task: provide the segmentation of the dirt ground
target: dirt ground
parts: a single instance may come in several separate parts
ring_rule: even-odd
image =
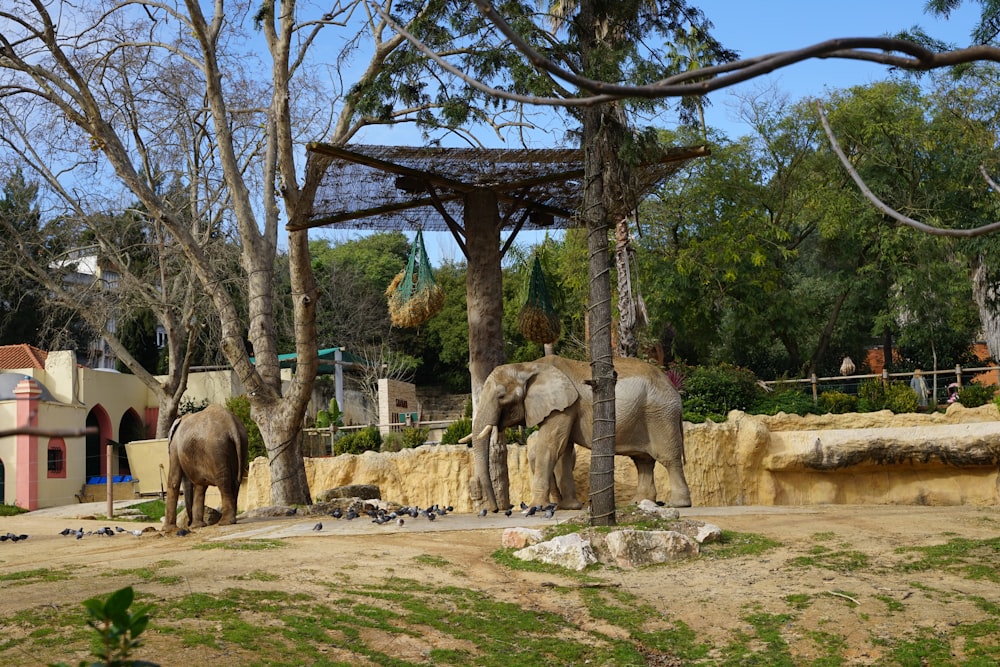
[[[947,567],[914,572],[897,566],[914,557],[899,548],[940,545],[954,539],[987,540],[1000,537],[1000,507],[817,506],[786,507],[690,508],[682,516],[712,523],[727,531],[760,534],[781,544],[761,554],[721,559],[707,558],[631,571],[605,567],[592,575],[639,598],[664,618],[685,623],[703,640],[720,646],[740,635],[753,635],[750,613],[794,614],[781,631],[798,665],[817,659],[817,632],[843,637],[842,664],[893,664],[886,647],[914,637],[945,636],[954,664],[961,664],[966,646],[953,628],[987,620],[1000,603],[1000,585]],[[127,585],[158,601],[196,592],[212,595],[234,586],[273,586],[322,598],[333,596],[328,582],[376,583],[393,571],[397,576],[432,577],[435,585],[471,588],[517,605],[561,614],[569,625],[600,622],[582,615],[572,599],[549,584],[574,586],[576,580],[556,574],[510,570],[490,558],[499,547],[502,528],[514,525],[539,527],[567,517],[567,512],[554,518],[448,515],[432,523],[420,517],[399,528],[322,517],[323,530],[315,532],[316,517],[246,520],[234,526],[205,528],[183,538],[154,532],[78,539],[58,534],[65,528],[92,530],[105,525],[120,525],[132,530],[149,524],[88,519],[85,505],[0,518],[0,533],[28,534],[28,540],[0,542],[0,638],[32,632],[16,619],[21,611],[77,605],[84,599]],[[142,656],[164,664],[240,664],[236,656],[199,647],[185,656],[171,636],[157,632],[155,617]],[[23,643],[6,648],[0,643],[1,664],[40,664],[55,659],[78,660],[86,654],[63,647],[50,656],[26,652]],[[248,539],[281,539],[287,547],[259,550],[197,549],[200,543]],[[72,573],[67,578],[18,580],[11,575],[39,569]],[[174,577],[165,582],[139,576],[140,570],[160,564]],[[420,651],[408,656],[406,646],[396,646],[402,659],[420,662]],[[862,568],[848,563],[860,554],[867,558]],[[449,566],[423,569],[428,560]],[[259,573],[275,573],[277,580],[268,580]],[[807,602],[793,610],[795,600]]]

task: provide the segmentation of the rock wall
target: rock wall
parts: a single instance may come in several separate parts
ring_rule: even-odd
[[[1000,415],[993,404],[972,410],[953,404],[945,414],[893,414],[889,412],[798,417],[781,414],[771,417],[732,412],[725,423],[685,424],[686,474],[695,506],[756,505],[871,504],[1000,505]],[[385,454],[373,453],[306,459],[306,471],[313,494],[345,484],[377,484],[384,498],[408,505],[453,505],[456,511],[474,512],[468,489],[473,467],[472,450],[462,445],[438,445]],[[261,457],[252,463],[241,506],[250,509],[271,504],[268,462]],[[512,503],[530,499],[530,473],[526,447],[510,446],[508,453]],[[635,467],[628,458],[616,458],[616,494],[618,502],[632,500],[636,486]],[[575,473],[580,499],[585,502],[589,487],[589,451],[579,447]],[[656,465],[656,482],[659,496],[666,499],[669,485],[665,469]]]

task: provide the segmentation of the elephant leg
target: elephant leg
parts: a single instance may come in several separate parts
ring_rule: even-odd
[[[545,419],[540,428],[533,436],[535,440],[534,452],[535,466],[533,473],[531,505],[540,507],[547,505],[555,471],[555,466],[569,444],[569,438],[575,417],[564,413],[554,413]]]
[[[574,443],[568,443],[565,450],[557,462],[554,473],[556,483],[559,493],[559,507],[565,509],[579,509],[584,505],[578,498],[574,475],[574,470],[576,462],[576,452]]]
[[[557,477],[560,472],[557,465],[551,476],[549,485],[548,500],[550,502],[560,503],[562,500],[561,488]],[[535,451],[538,446],[538,432],[533,432],[527,439],[529,469],[532,474],[532,484],[534,477],[534,471],[536,470]]]
[[[221,509],[220,507],[221,517],[219,523],[221,525],[228,525],[236,523],[236,507],[239,488],[238,484],[227,483],[220,486],[221,502]]]
[[[195,484],[193,491],[193,500],[192,504],[188,509],[190,520],[189,525],[193,528],[205,527],[207,525],[204,520],[205,498],[205,494],[207,489],[207,485]]]
[[[644,500],[656,501],[656,491],[654,479],[654,472],[655,460],[647,456],[631,456],[637,470],[637,487],[634,502],[638,502]]]
[[[669,505],[672,507],[689,507],[692,505],[690,491],[684,474],[682,461],[674,460],[667,463],[661,462],[667,470],[670,487],[670,500]]]
[[[165,507],[164,524],[163,528],[164,532],[173,532],[177,530],[177,508],[181,482],[181,477],[176,471],[176,465],[171,463],[168,475],[165,503]]]
[[[190,527],[192,522],[193,500],[193,488],[192,483],[188,477],[182,473],[182,482],[185,506],[186,517],[187,521],[187,526]]]

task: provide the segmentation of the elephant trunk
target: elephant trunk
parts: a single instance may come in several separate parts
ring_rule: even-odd
[[[499,429],[496,424],[487,424],[473,439],[474,471],[474,478],[477,482],[485,501],[486,509],[495,513],[498,509],[497,500],[490,473],[490,452],[496,445]]]

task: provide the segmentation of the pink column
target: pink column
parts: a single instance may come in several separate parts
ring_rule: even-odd
[[[15,505],[32,511],[38,508],[38,451],[37,436],[27,435],[17,435],[16,443]],[[15,387],[14,394],[17,401],[17,426],[22,427],[38,427],[38,412],[41,389],[38,383],[28,376]]]

